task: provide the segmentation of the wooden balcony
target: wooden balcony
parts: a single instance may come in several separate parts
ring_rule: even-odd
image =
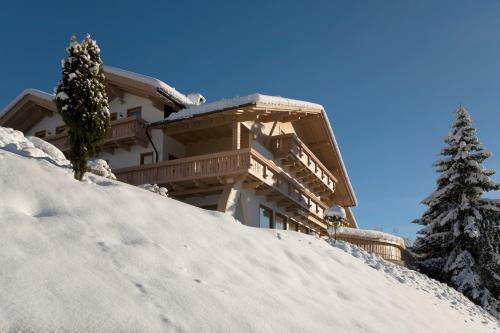
[[[167,185],[178,184],[178,187],[189,187],[190,183],[197,188],[198,180],[205,179],[204,186],[218,184],[224,178],[238,175],[247,172],[249,164],[250,153],[248,149],[243,150],[222,152],[172,160],[156,163],[137,166],[113,170],[119,180],[134,185],[140,185],[145,183]]]
[[[328,196],[334,192],[337,180],[323,164],[295,134],[285,134],[271,137],[270,144],[270,149],[277,159],[281,160],[284,166],[294,173],[294,178],[319,195],[324,195]]]
[[[122,148],[130,151],[130,145],[138,144],[146,147],[148,143],[148,139],[143,127],[144,121],[135,117],[128,117],[121,119],[115,120],[111,122],[111,127],[106,138],[105,142],[100,145],[98,149],[106,152],[113,153],[115,148]],[[52,144],[64,152],[69,151],[68,133],[65,131],[62,133],[45,137],[44,140]]]
[[[246,149],[234,150],[167,161],[113,170],[119,180],[130,184],[137,185],[148,183],[154,183],[168,187],[173,197],[178,197],[221,190],[223,185],[234,182],[238,179],[243,179],[242,187],[254,189],[256,194],[266,196],[267,200],[274,201],[292,216],[304,220],[313,220],[316,225],[325,228],[322,219],[324,210],[327,206],[316,195],[288,175],[278,166],[264,157],[251,147]]]

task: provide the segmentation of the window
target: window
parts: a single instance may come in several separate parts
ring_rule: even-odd
[[[270,228],[273,224],[273,217],[272,219],[273,214],[272,210],[262,206],[260,206],[259,211],[259,217],[260,227],[263,228]]]
[[[287,226],[287,230],[298,231],[298,223],[294,221],[290,220],[288,220]]]
[[[286,217],[282,216],[283,215],[276,214],[275,219],[274,228],[277,229],[281,230],[285,230],[286,222]]]
[[[142,153],[140,156],[140,163],[141,165],[148,164],[152,164],[153,162],[153,152],[148,152],[146,153]]]
[[[40,130],[42,131],[35,132],[34,136],[39,137],[37,138],[42,138],[46,137],[47,133],[46,134],[46,130]]]
[[[141,107],[133,107],[135,108],[128,109],[127,112],[127,116],[129,117],[133,116],[138,119],[142,118],[141,117]]]
[[[110,121],[118,120],[117,119],[117,112],[114,112],[110,114]]]
[[[65,125],[60,125],[62,126],[57,126],[55,131],[57,135],[58,134],[63,133],[65,131],[66,127]]]

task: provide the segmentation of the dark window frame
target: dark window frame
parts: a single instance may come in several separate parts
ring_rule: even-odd
[[[140,106],[136,107],[135,107],[127,109],[127,117],[135,116],[137,120],[142,118],[142,107]]]
[[[269,228],[273,228],[274,224],[274,211],[268,207],[263,205],[259,205],[259,227],[263,229],[260,218],[261,216],[261,209],[266,210],[270,213],[269,216]]]
[[[175,160],[180,158],[174,155],[169,153],[168,156],[168,160]]]
[[[47,135],[47,130],[41,130],[36,132],[35,131],[34,136],[42,139],[46,137]]]
[[[278,229],[279,230],[287,230],[287,228],[288,218],[284,215],[279,213],[275,213],[275,216],[273,222],[273,229],[277,229],[276,226],[276,223],[278,219],[278,217],[283,219],[283,229]]]
[[[55,130],[55,134],[59,134],[65,132],[66,130],[66,126],[64,125],[59,125],[61,126],[57,126]]]
[[[153,152],[145,152],[140,154],[140,165],[154,164],[154,157]],[[151,163],[144,163],[145,156],[146,157],[151,157]]]

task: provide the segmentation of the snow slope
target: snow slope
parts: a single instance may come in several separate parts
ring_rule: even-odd
[[[320,239],[294,232],[259,229],[243,226],[224,214],[205,211],[136,187],[89,174],[86,182],[75,181],[68,166],[59,166],[42,154],[24,153],[25,147],[8,142],[22,139],[0,128],[0,332],[322,332],[499,332],[498,322],[453,290],[411,271],[395,266],[341,242],[335,247]]]

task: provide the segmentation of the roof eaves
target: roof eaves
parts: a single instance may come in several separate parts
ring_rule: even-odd
[[[10,110],[24,98],[25,96],[32,95],[42,99],[44,99],[51,102],[53,101],[54,95],[47,93],[43,91],[31,88],[29,88],[24,90],[9,103],[0,111],[0,118],[1,118]]]

